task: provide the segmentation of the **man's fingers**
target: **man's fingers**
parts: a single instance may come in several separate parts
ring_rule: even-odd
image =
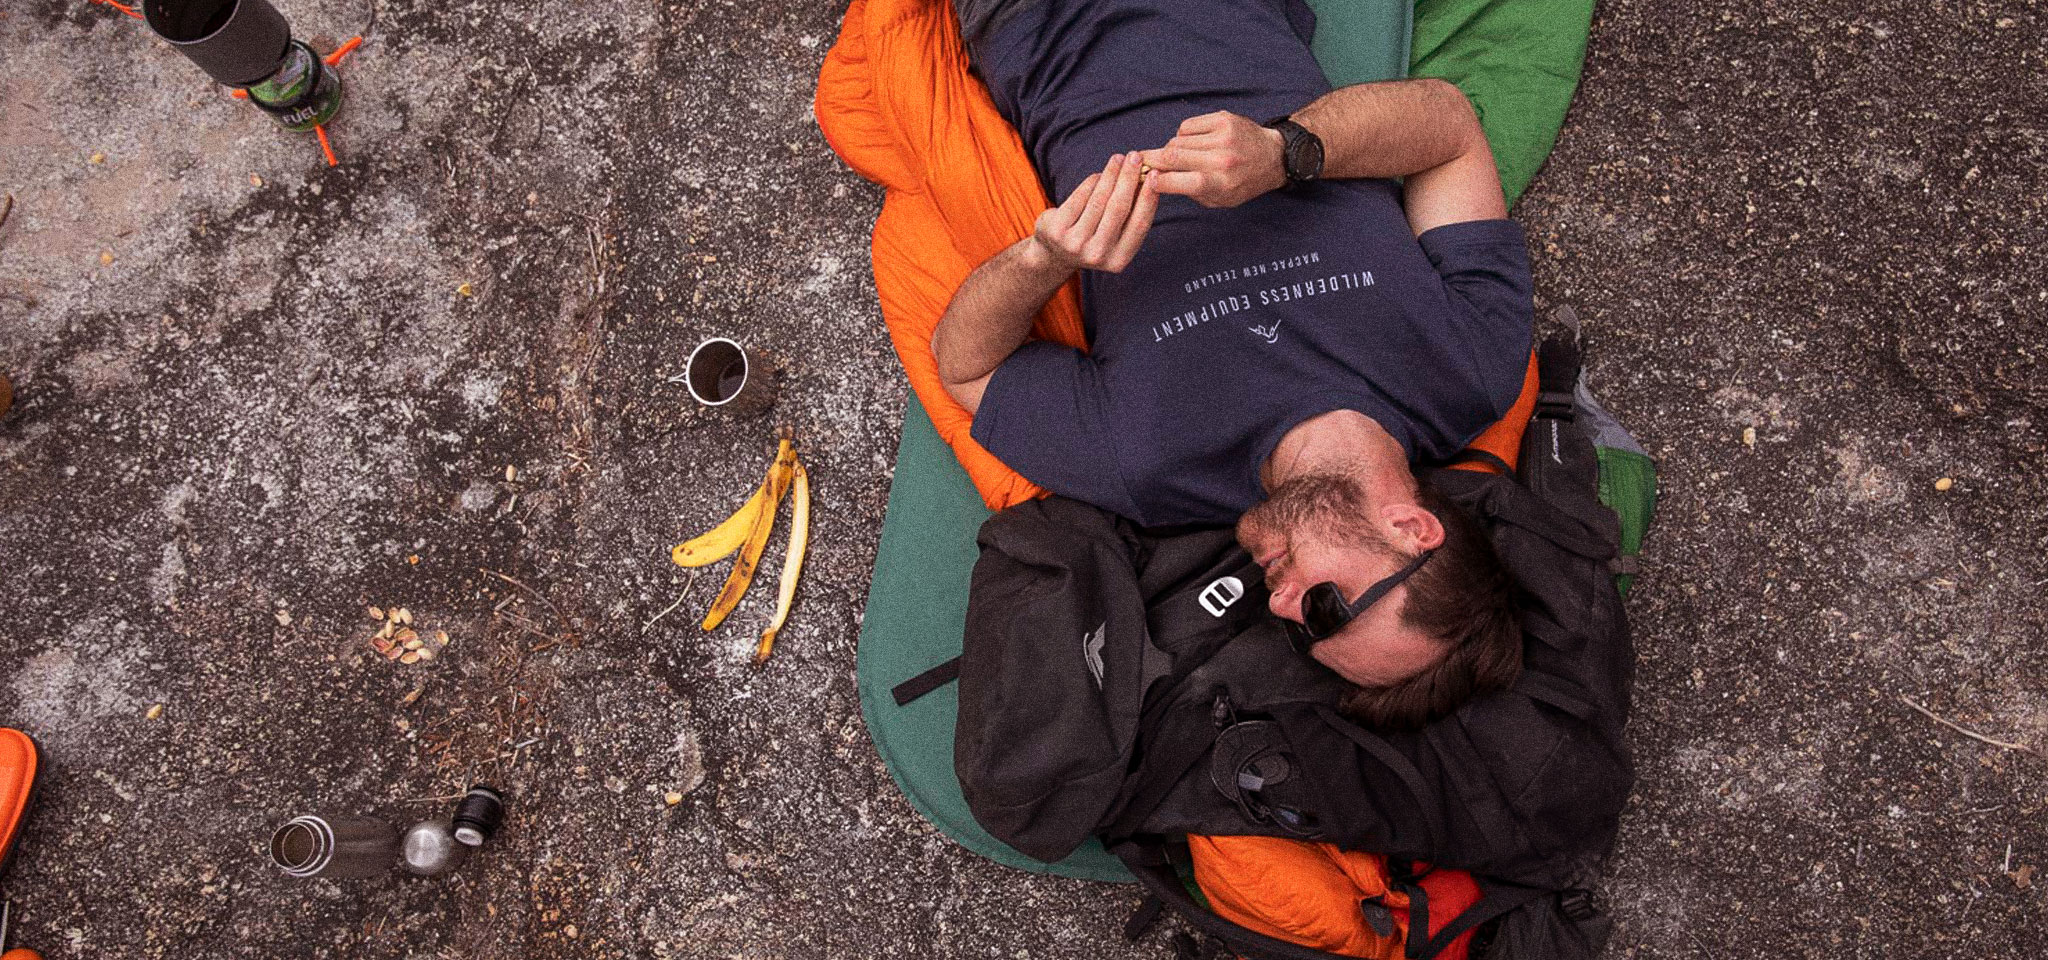
[[[1191,117],[1181,123],[1177,131],[1178,135],[1185,136],[1205,133],[1221,129],[1231,114],[1225,110]]]
[[[1141,162],[1155,169],[1165,171],[1183,171],[1207,166],[1212,158],[1203,156],[1219,145],[1218,141],[1207,138],[1177,138],[1160,148],[1140,152]]]
[[[1207,184],[1207,177],[1204,173],[1189,171],[1171,171],[1161,170],[1155,174],[1153,186],[1158,193],[1195,196],[1202,193]]]
[[[1117,244],[1108,256],[1104,269],[1114,272],[1119,271],[1129,264],[1141,247],[1155,216],[1158,203],[1158,193],[1154,183],[1161,174],[1155,171],[1146,175]]]
[[[1079,219],[1101,176],[1100,174],[1090,174],[1055,211],[1051,224],[1055,230],[1064,230],[1074,225]]]
[[[1111,157],[1101,174],[1091,176],[1094,186],[1084,208],[1074,226],[1074,235],[1083,241],[1093,234],[1107,207],[1114,178],[1121,166],[1122,154]]]
[[[1139,161],[1134,153],[1125,156],[1113,185],[1104,213],[1095,230],[1089,235],[1084,248],[1084,260],[1098,261],[1114,249],[1132,210],[1133,202],[1139,193],[1142,183]]]

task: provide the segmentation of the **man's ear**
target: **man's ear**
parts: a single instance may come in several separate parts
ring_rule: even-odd
[[[1436,549],[1445,541],[1445,533],[1441,520],[1432,512],[1413,502],[1387,505],[1381,509],[1382,521],[1392,528],[1396,545],[1405,548],[1405,552],[1417,552]]]

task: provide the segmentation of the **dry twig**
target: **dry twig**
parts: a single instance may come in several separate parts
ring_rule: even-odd
[[[643,625],[642,634],[646,633],[659,621],[675,610],[692,592],[697,576],[697,571],[692,571],[683,591],[679,595],[674,602],[657,614]]]
[[[574,622],[543,594],[522,582],[506,574],[485,568],[478,568],[482,572],[501,579],[540,601],[566,629],[569,637],[579,638]]]
[[[1996,747],[2025,753],[2040,757],[2040,752],[2034,748],[2024,744],[1998,740],[1966,728],[1939,716],[1910,698],[1902,695],[1900,699],[1909,707],[1936,722],[1970,738]]]

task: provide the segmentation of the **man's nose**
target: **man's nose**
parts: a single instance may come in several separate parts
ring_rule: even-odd
[[[1276,618],[1301,623],[1301,605],[1298,597],[1292,590],[1283,587],[1275,590],[1269,596],[1269,610]]]

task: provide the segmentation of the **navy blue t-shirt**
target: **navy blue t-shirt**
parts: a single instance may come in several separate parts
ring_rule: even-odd
[[[1525,240],[1520,226],[1504,219],[1459,223],[1412,236],[1392,181],[1348,179],[1267,194],[1235,208],[1209,210],[1184,197],[1164,196],[1144,247],[1122,274],[1083,272],[1082,291],[1092,353],[1034,340],[998,367],[981,401],[971,435],[1032,482],[1149,525],[1231,523],[1263,497],[1258,470],[1288,429],[1324,412],[1353,409],[1380,423],[1416,461],[1448,457],[1504,414],[1518,396],[1529,356],[1533,308]],[[1261,121],[1292,113],[1330,89],[1307,48],[1314,17],[1299,0],[1036,0],[997,29],[976,49],[976,64],[1002,113],[1017,126],[1056,203],[1117,152],[1162,146],[1188,117],[1223,109]]]

